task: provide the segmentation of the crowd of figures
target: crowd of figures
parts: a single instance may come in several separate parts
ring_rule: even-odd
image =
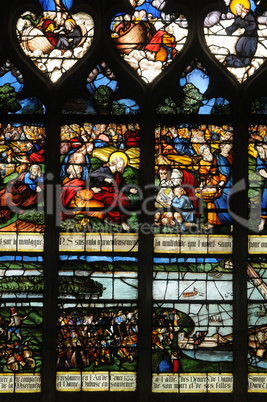
[[[251,224],[251,229],[260,231],[260,232],[264,230],[267,214],[267,142],[267,127],[264,125],[256,125],[249,127],[249,144],[248,148],[249,160],[249,180],[250,184]]]
[[[158,315],[154,310],[153,314],[152,341],[152,347],[154,354],[158,354],[159,357],[157,367],[153,367],[153,371],[164,372],[183,372],[181,361],[180,362],[181,354],[180,349],[178,345],[178,333],[180,329],[179,321],[181,317],[176,309],[170,310],[162,311]]]
[[[231,228],[232,218],[229,212],[230,193],[233,182],[232,169],[232,138],[233,134],[232,127],[226,126],[205,125],[194,127],[183,126],[159,127],[156,131],[156,182],[159,186],[155,205],[157,209],[155,216],[155,225],[179,227],[184,232],[190,227],[196,226],[200,219],[205,228],[209,229],[219,225],[224,225]],[[201,217],[201,211],[205,213]]]
[[[6,186],[2,186],[0,190],[0,223],[5,223],[12,217],[14,213],[22,214],[26,210],[37,207],[38,202],[42,200],[44,184],[43,164],[45,157],[45,127],[14,124],[9,124],[4,126],[0,124],[0,172],[1,178],[5,180]]]
[[[124,230],[130,230],[127,222],[130,206],[129,194],[136,195],[138,190],[133,186],[137,183],[137,170],[139,166],[139,135],[138,126],[130,124],[126,125],[120,124],[100,124],[94,125],[86,123],[82,126],[75,124],[68,126],[63,126],[61,130],[61,153],[64,157],[61,164],[61,182],[62,186],[61,199],[63,210],[62,219],[72,218],[79,213],[84,216],[106,220],[115,225],[121,225]],[[126,172],[130,167],[131,181],[126,182]]]
[[[78,368],[82,369],[87,367],[96,368],[100,366],[110,366],[122,369],[125,362],[134,363],[137,357],[138,327],[138,315],[137,310],[107,310],[105,311],[96,310],[87,312],[71,311],[62,311],[58,319],[57,354],[57,368],[64,369]]]

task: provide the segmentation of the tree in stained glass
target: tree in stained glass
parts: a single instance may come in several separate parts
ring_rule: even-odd
[[[10,303],[2,301],[0,307],[0,328],[1,332],[0,351],[0,373],[1,385],[1,392],[8,392],[25,393],[40,392],[41,388],[41,378],[40,374],[41,366],[42,319],[42,303],[30,302],[23,303],[17,302]]]
[[[105,62],[102,62],[96,66],[92,72],[88,75],[86,87],[89,93],[89,98],[71,98],[64,103],[62,112],[65,114],[75,113],[80,114],[120,115],[127,114],[135,114],[139,113],[139,107],[133,99],[125,98],[121,98],[120,93],[120,88],[114,73],[113,73]]]
[[[30,97],[25,99],[21,99],[19,95],[24,85],[24,81],[21,73],[9,59],[4,64],[0,69],[0,114],[41,114],[45,113],[45,107],[38,98],[34,97]]]
[[[133,300],[137,299],[137,294],[138,282],[137,277],[138,267],[137,258],[129,256],[118,256],[114,257],[103,255],[97,256],[92,254],[85,256],[79,256],[74,254],[70,255],[60,255],[59,267],[58,290],[58,295],[59,299],[70,298],[77,301],[81,299],[93,301],[106,300]]]
[[[186,69],[183,73],[180,79],[180,85],[182,88],[183,96],[174,96],[165,98],[157,107],[157,113],[162,114],[230,114],[230,103],[225,99],[220,97],[216,98],[207,99],[205,95],[210,86],[210,81],[208,73],[201,63],[196,58]]]
[[[233,382],[232,372],[233,350],[233,334],[232,319],[233,315],[232,300],[233,292],[232,281],[233,265],[231,257],[223,258],[174,258],[158,257],[154,259],[153,297],[154,301],[152,337],[152,357],[153,377],[152,388],[153,392],[232,392]]]
[[[265,97],[260,97],[262,98],[258,98],[254,99],[252,103],[251,104],[251,113],[256,114],[267,114],[267,98]]]

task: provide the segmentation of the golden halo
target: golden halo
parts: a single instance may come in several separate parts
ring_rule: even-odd
[[[230,4],[230,9],[233,14],[236,15],[235,8],[237,4],[243,4],[246,9],[250,9],[251,8],[250,1],[248,0],[232,0]]]
[[[71,22],[75,27],[76,23],[75,20],[71,18],[69,18],[65,20],[65,26],[67,22]]]
[[[123,159],[124,161],[124,166],[126,167],[128,163],[128,158],[126,154],[122,152],[113,152],[111,155],[110,153],[109,162],[112,162],[115,158],[119,157]]]

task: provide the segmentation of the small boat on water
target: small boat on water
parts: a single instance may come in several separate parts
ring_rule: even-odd
[[[213,315],[215,316],[211,316],[209,319],[210,322],[217,323],[215,322],[222,323],[223,321],[221,315]]]
[[[199,293],[197,289],[195,288],[193,288],[193,291],[187,292],[183,292],[182,295],[184,297],[191,297],[195,296]]]
[[[120,52],[125,54],[129,54],[133,49],[141,50],[148,44],[156,32],[156,30],[154,26],[148,22],[144,21],[141,21],[137,23],[132,22],[126,25],[125,29],[122,24],[118,25],[115,32],[119,35],[117,36],[113,36],[113,41]]]

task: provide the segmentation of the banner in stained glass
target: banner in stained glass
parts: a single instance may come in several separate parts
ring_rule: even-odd
[[[138,336],[138,315],[136,303],[113,303],[85,303],[73,304],[64,303],[59,306],[58,319],[57,354],[57,391],[136,391],[137,352]]]
[[[1,301],[0,309],[0,393],[35,393],[41,391],[41,356],[42,350],[41,346],[42,340],[42,303],[30,302],[2,302]]]
[[[101,251],[110,252],[114,251],[121,252],[138,251],[138,227],[139,191],[138,187],[139,177],[139,124],[97,124],[85,123],[81,125],[75,123],[61,127],[61,171],[60,216],[61,220],[60,251],[88,251],[97,252]]]

